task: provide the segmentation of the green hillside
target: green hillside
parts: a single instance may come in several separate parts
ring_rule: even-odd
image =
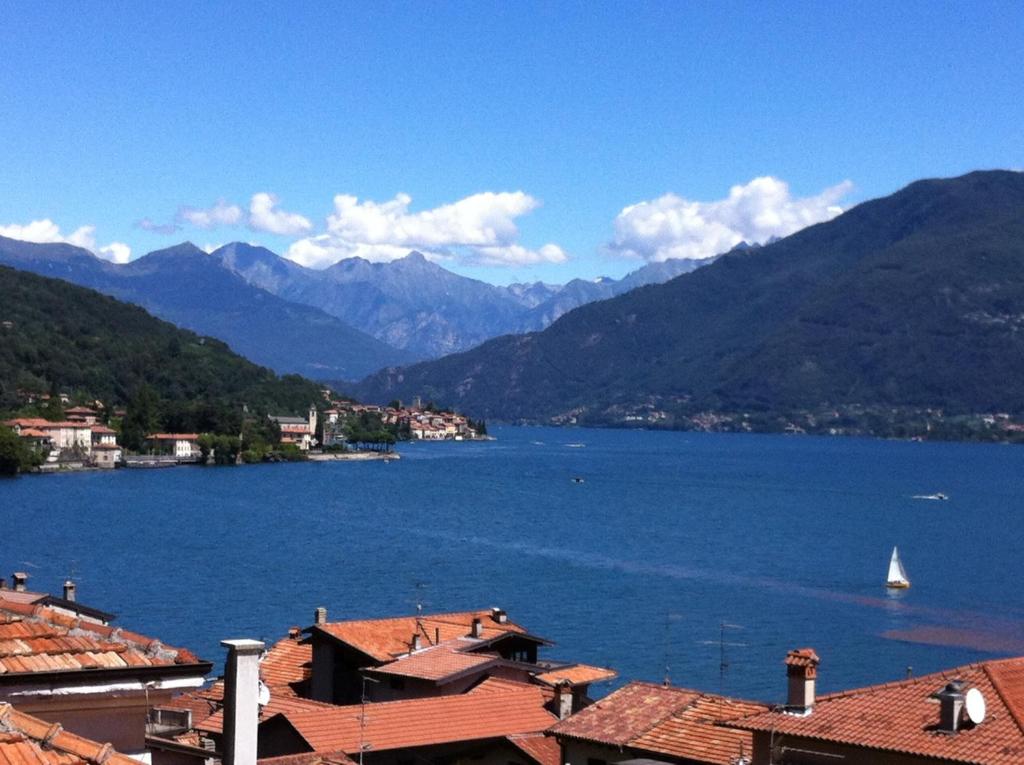
[[[886,434],[885,427],[868,420],[896,407],[908,418],[914,410],[940,408],[945,416],[981,412],[1024,414],[1024,173],[995,171],[914,183],[890,197],[863,203],[830,222],[817,225],[754,252],[730,254],[691,274],[572,311],[542,333],[500,338],[465,353],[372,376],[355,388],[357,395],[379,400],[419,395],[494,419],[576,419],[580,422],[625,423],[628,416],[655,411],[667,414],[658,424],[689,426],[695,414],[706,412],[745,416],[755,423],[799,413],[826,412],[837,422],[860,417],[859,430]]]
[[[98,399],[112,406],[125,405],[140,399],[152,413],[155,426],[180,431],[240,432],[244,405],[252,412],[302,412],[321,399],[320,386],[299,376],[280,376],[233,353],[223,342],[194,334],[157,319],[144,310],[63,281],[0,266],[0,411],[13,411],[21,403],[17,390],[70,392],[88,400]]]

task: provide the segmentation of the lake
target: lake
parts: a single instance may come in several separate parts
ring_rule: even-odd
[[[661,680],[667,672],[675,684],[771,701],[784,699],[784,655],[789,648],[812,646],[821,655],[820,688],[831,690],[894,679],[1000,655],[1024,654],[1024,595],[1021,578],[1024,448],[992,445],[907,443],[856,439],[510,427],[493,429],[497,442],[405,444],[398,462],[313,463],[32,476],[0,482],[0,568],[29,571],[31,589],[59,592],[64,577],[73,573],[81,602],[119,614],[118,623],[219,662],[224,637],[280,638],[291,625],[309,625],[316,606],[326,606],[330,620],[413,613],[418,601],[430,612],[500,606],[532,632],[557,642],[547,655],[615,667],[623,679]],[[892,545],[898,545],[913,587],[888,593],[884,581]],[[935,491],[950,495],[945,502],[912,499]]]

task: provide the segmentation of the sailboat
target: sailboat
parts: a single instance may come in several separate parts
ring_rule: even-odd
[[[894,546],[889,565],[886,587],[896,589],[904,589],[910,587],[910,582],[907,577],[906,572],[899,558],[897,547]]]

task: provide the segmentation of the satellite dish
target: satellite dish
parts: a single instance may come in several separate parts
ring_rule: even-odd
[[[268,705],[270,701],[270,689],[263,681],[259,681],[258,696],[258,704],[264,707]],[[984,708],[984,704],[982,701],[982,709]]]
[[[966,693],[965,702],[965,708],[968,719],[975,725],[981,724],[984,720],[986,715],[986,702],[981,692],[976,688],[972,688]]]

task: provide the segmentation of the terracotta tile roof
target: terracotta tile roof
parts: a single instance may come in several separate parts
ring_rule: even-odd
[[[387,662],[400,655],[408,652],[414,634],[419,634],[423,645],[433,645],[469,635],[474,618],[480,618],[482,626],[482,639],[486,640],[510,633],[525,634],[525,630],[511,621],[501,624],[493,616],[490,610],[368,620],[346,621],[315,625],[311,628],[314,632],[319,630],[353,647],[379,662]]]
[[[487,676],[469,689],[467,693],[481,694],[486,693],[495,693],[499,694],[524,688],[532,688],[539,689],[548,699],[553,698],[553,693],[547,688],[543,686],[538,686],[528,682],[493,676]]]
[[[110,744],[102,744],[64,731],[60,725],[44,721],[16,710],[9,703],[0,703],[0,764],[13,765],[138,765],[138,761],[114,751]]]
[[[511,735],[506,738],[510,743],[519,749],[538,765],[561,765],[561,748],[556,739],[542,734]]]
[[[146,440],[185,440],[194,441],[198,439],[200,435],[193,433],[158,433],[154,434],[146,435]]]
[[[191,712],[192,726],[197,726],[221,709],[223,702],[223,683],[218,682],[209,688],[179,694],[169,701],[162,704],[157,708],[187,711]]]
[[[717,722],[769,709],[767,705],[743,701],[692,690],[633,682],[550,728],[550,734],[691,760],[695,762],[728,765],[743,751],[748,754],[752,751],[752,734],[719,726]]]
[[[261,707],[259,717],[260,721],[265,721],[279,714],[289,715],[299,713],[322,713],[326,710],[340,709],[335,705],[302,698],[289,694],[275,693],[272,689],[269,703]],[[206,733],[220,734],[223,730],[223,706],[200,722],[192,721],[195,728]],[[211,689],[211,693],[219,693],[219,700],[223,700],[223,683],[218,683]]]
[[[374,669],[373,673],[423,679],[441,684],[455,679],[475,670],[481,671],[502,661],[499,656],[489,653],[465,653],[458,651],[456,647],[449,644],[427,648],[402,657]]]
[[[614,679],[618,675],[614,670],[582,664],[576,664],[570,666],[547,671],[536,675],[535,679],[543,683],[554,686],[566,682],[573,686],[582,685]]]
[[[91,427],[94,434],[116,434],[116,431],[109,427],[104,425],[99,424],[95,424]]]
[[[15,418],[13,419],[5,420],[2,424],[8,427],[27,427],[40,428],[54,423],[52,423],[42,418]]]
[[[131,667],[153,667],[179,665],[196,665],[196,673],[205,673],[211,665],[199,661],[189,650],[165,646],[157,640],[118,628],[87,621],[45,606],[11,601],[6,598],[0,599],[0,678],[21,674],[56,671],[69,672],[90,669],[119,669]]]
[[[332,706],[327,708],[283,713],[287,720],[315,751],[333,751],[358,752],[361,740],[377,751],[497,738],[518,734],[541,732],[557,719],[543,708],[543,696],[538,687],[523,685],[502,693],[466,694],[348,706]]]
[[[311,752],[267,758],[257,759],[258,765],[355,765],[354,761],[343,752]]]
[[[905,753],[957,762],[1007,765],[1024,762],[1024,657],[968,665],[901,681],[867,687],[819,697],[811,714],[804,716],[790,715],[780,710],[766,712],[734,721],[730,725],[752,731],[772,731],[776,733],[851,745],[856,747]],[[954,736],[936,730],[939,719],[939,703],[930,697],[953,679],[960,679],[979,690],[987,703],[986,721],[976,726],[968,725]]]
[[[312,648],[310,643],[301,641],[297,635],[281,639],[270,648],[260,664],[260,673],[262,681],[276,693],[297,693],[305,682],[311,677]]]
[[[48,437],[47,433],[39,429],[28,427],[22,427],[19,434],[21,437],[28,438],[41,438]]]
[[[791,650],[787,655],[784,662],[787,666],[804,667],[816,667],[820,663],[820,659],[813,649],[809,648]]]

